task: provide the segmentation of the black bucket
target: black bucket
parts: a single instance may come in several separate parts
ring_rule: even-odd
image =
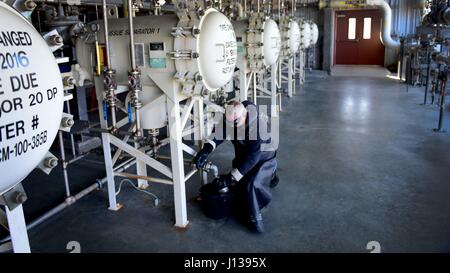
[[[234,193],[230,191],[226,193],[218,193],[214,187],[213,183],[210,183],[203,186],[200,190],[200,195],[202,199],[201,206],[202,204],[202,209],[206,216],[212,219],[217,220],[227,218],[230,214],[231,208],[234,198]]]

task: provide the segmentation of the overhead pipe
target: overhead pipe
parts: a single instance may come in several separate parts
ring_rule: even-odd
[[[384,0],[367,0],[367,4],[371,6],[375,6],[379,7],[382,11],[383,15],[383,23],[381,36],[382,42],[385,46],[392,49],[396,49],[400,47],[400,41],[396,40],[393,39],[391,35],[392,27],[392,10],[389,4]]]
[[[296,6],[296,1],[294,0],[292,0],[291,9],[291,16],[293,17],[295,16]]]
[[[387,48],[396,49],[400,47],[400,41],[393,39],[391,35],[392,27],[392,10],[389,4],[384,0],[356,0],[349,3],[349,1],[335,0],[322,0],[319,5],[322,8],[326,7],[333,8],[355,8],[367,6],[375,6],[381,9],[383,16],[383,23],[380,37],[382,42]]]
[[[242,4],[238,2],[237,4],[236,2],[236,8],[238,16],[238,19],[242,19],[245,18],[244,15],[245,17],[244,12],[244,8]]]

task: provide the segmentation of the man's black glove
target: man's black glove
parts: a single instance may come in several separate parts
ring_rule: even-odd
[[[213,181],[216,191],[220,193],[224,193],[228,192],[230,187],[234,187],[236,182],[230,173],[226,175],[221,175],[216,179]]]
[[[197,169],[201,169],[205,167],[209,154],[214,150],[214,148],[210,143],[206,143],[202,149],[197,153],[193,160],[193,164],[195,165]]]

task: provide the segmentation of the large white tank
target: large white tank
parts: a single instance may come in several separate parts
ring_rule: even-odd
[[[295,54],[298,50],[301,43],[301,35],[300,28],[297,22],[293,20],[291,20],[290,25],[289,38],[290,36],[290,49],[292,54]]]
[[[318,27],[316,23],[312,22],[311,25],[311,45],[313,45],[317,44],[319,36],[319,32]]]
[[[264,46],[264,61],[266,66],[269,66],[275,63],[278,59],[280,53],[281,45],[281,37],[278,26],[275,21],[271,19],[267,19],[264,23],[264,33],[265,33],[263,41],[264,45],[269,44],[269,46]]]
[[[235,33],[230,21],[226,16],[214,9],[208,9],[203,16],[197,18],[193,16],[182,21],[175,15],[170,14],[158,16],[140,16],[134,18],[134,36],[136,52],[136,63],[142,74],[141,79],[143,89],[141,93],[151,92],[141,96],[144,105],[141,110],[143,129],[149,129],[163,127],[166,121],[165,100],[162,95],[173,96],[173,91],[179,86],[179,92],[175,92],[177,96],[189,97],[195,94],[201,94],[204,89],[214,91],[225,85],[231,80],[237,61],[237,49]],[[109,25],[111,61],[112,68],[116,70],[116,77],[118,85],[126,86],[128,82],[127,74],[130,67],[129,32],[127,18],[108,20]],[[87,35],[78,40],[76,46],[78,63],[85,68],[92,69],[95,65],[94,35]],[[98,35],[99,43],[104,43],[102,30],[103,22],[98,22],[100,29]],[[152,103],[149,108],[145,106]]]
[[[280,18],[280,25],[282,40],[282,55],[286,57],[290,57],[297,52],[301,43],[301,37],[300,28],[297,22],[291,19],[290,17],[285,16]]]
[[[311,44],[311,28],[310,24],[305,20],[302,20],[300,24],[301,38],[301,43],[300,47],[303,49],[309,48]]]
[[[53,55],[43,38],[27,20],[17,12],[4,3],[0,2],[0,91],[0,195],[24,179],[43,159],[51,146],[60,126],[62,116],[63,98],[63,89],[60,71]]]
[[[266,18],[259,14],[254,14],[248,19],[241,20],[232,22],[236,34],[238,58],[237,67],[243,70],[247,73],[251,72],[262,72],[266,67],[271,65],[276,62],[280,53],[280,32],[276,23],[271,19]]]

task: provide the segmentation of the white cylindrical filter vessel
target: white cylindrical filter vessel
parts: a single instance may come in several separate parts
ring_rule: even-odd
[[[289,32],[290,42],[290,48],[291,54],[295,54],[299,49],[299,47],[301,43],[301,35],[300,28],[297,22],[291,19]]]
[[[201,19],[199,26],[200,33],[197,39],[197,49],[200,56],[197,63],[202,77],[204,86],[209,90],[216,90],[228,83],[232,78],[236,64],[237,58],[237,48],[235,32],[229,19],[223,14],[213,9],[209,9]]]
[[[282,47],[281,54],[285,57],[289,57],[293,55],[298,51],[301,41],[301,37],[300,28],[297,22],[286,16],[284,16],[279,19],[281,32]]]
[[[304,49],[309,48],[311,43],[311,29],[310,25],[307,21],[303,20],[300,24],[301,38],[301,48]]]
[[[311,45],[313,45],[317,44],[319,36],[319,32],[318,27],[316,23],[311,23]]]
[[[237,67],[244,70],[248,74],[250,71],[259,72],[276,62],[280,53],[280,32],[276,23],[271,19],[266,19],[257,15],[253,15],[251,18],[232,22],[236,34],[238,59],[237,57]]]
[[[264,23],[264,36],[263,40],[264,46],[264,62],[266,66],[270,66],[274,64],[278,59],[280,53],[281,45],[281,37],[279,29],[277,23],[271,19],[267,19]]]
[[[225,85],[231,80],[236,64],[236,37],[231,23],[226,16],[214,9],[208,9],[201,18],[192,18],[187,22],[180,23],[178,17],[172,14],[157,16],[142,16],[134,18],[134,37],[136,53],[136,63],[141,72],[142,93],[149,92],[153,95],[140,95],[144,104],[142,117],[143,129],[151,129],[166,123],[166,111],[164,106],[158,105],[166,101],[162,98],[155,102],[164,93],[172,97],[175,86],[180,85],[180,91],[174,95],[186,98],[195,94],[200,94],[203,89],[214,91]],[[118,85],[127,86],[128,82],[127,74],[130,66],[130,59],[128,20],[126,17],[119,19],[109,19],[109,35],[111,58],[111,67],[116,70],[116,78]],[[95,50],[93,37],[86,36],[77,40],[77,54],[79,63],[84,67],[95,67]],[[99,43],[104,43],[102,29],[98,34]],[[152,103],[151,107],[146,107],[146,103]],[[102,21],[98,24],[102,28]],[[145,119],[158,119],[149,121]]]
[[[57,63],[46,42],[31,24],[20,14],[4,3],[0,1],[0,17],[2,21],[0,25],[0,63],[1,67],[0,74],[1,83],[0,88],[0,195],[21,181],[43,160],[51,146],[60,126],[63,108],[63,98],[64,94],[61,76]]]

